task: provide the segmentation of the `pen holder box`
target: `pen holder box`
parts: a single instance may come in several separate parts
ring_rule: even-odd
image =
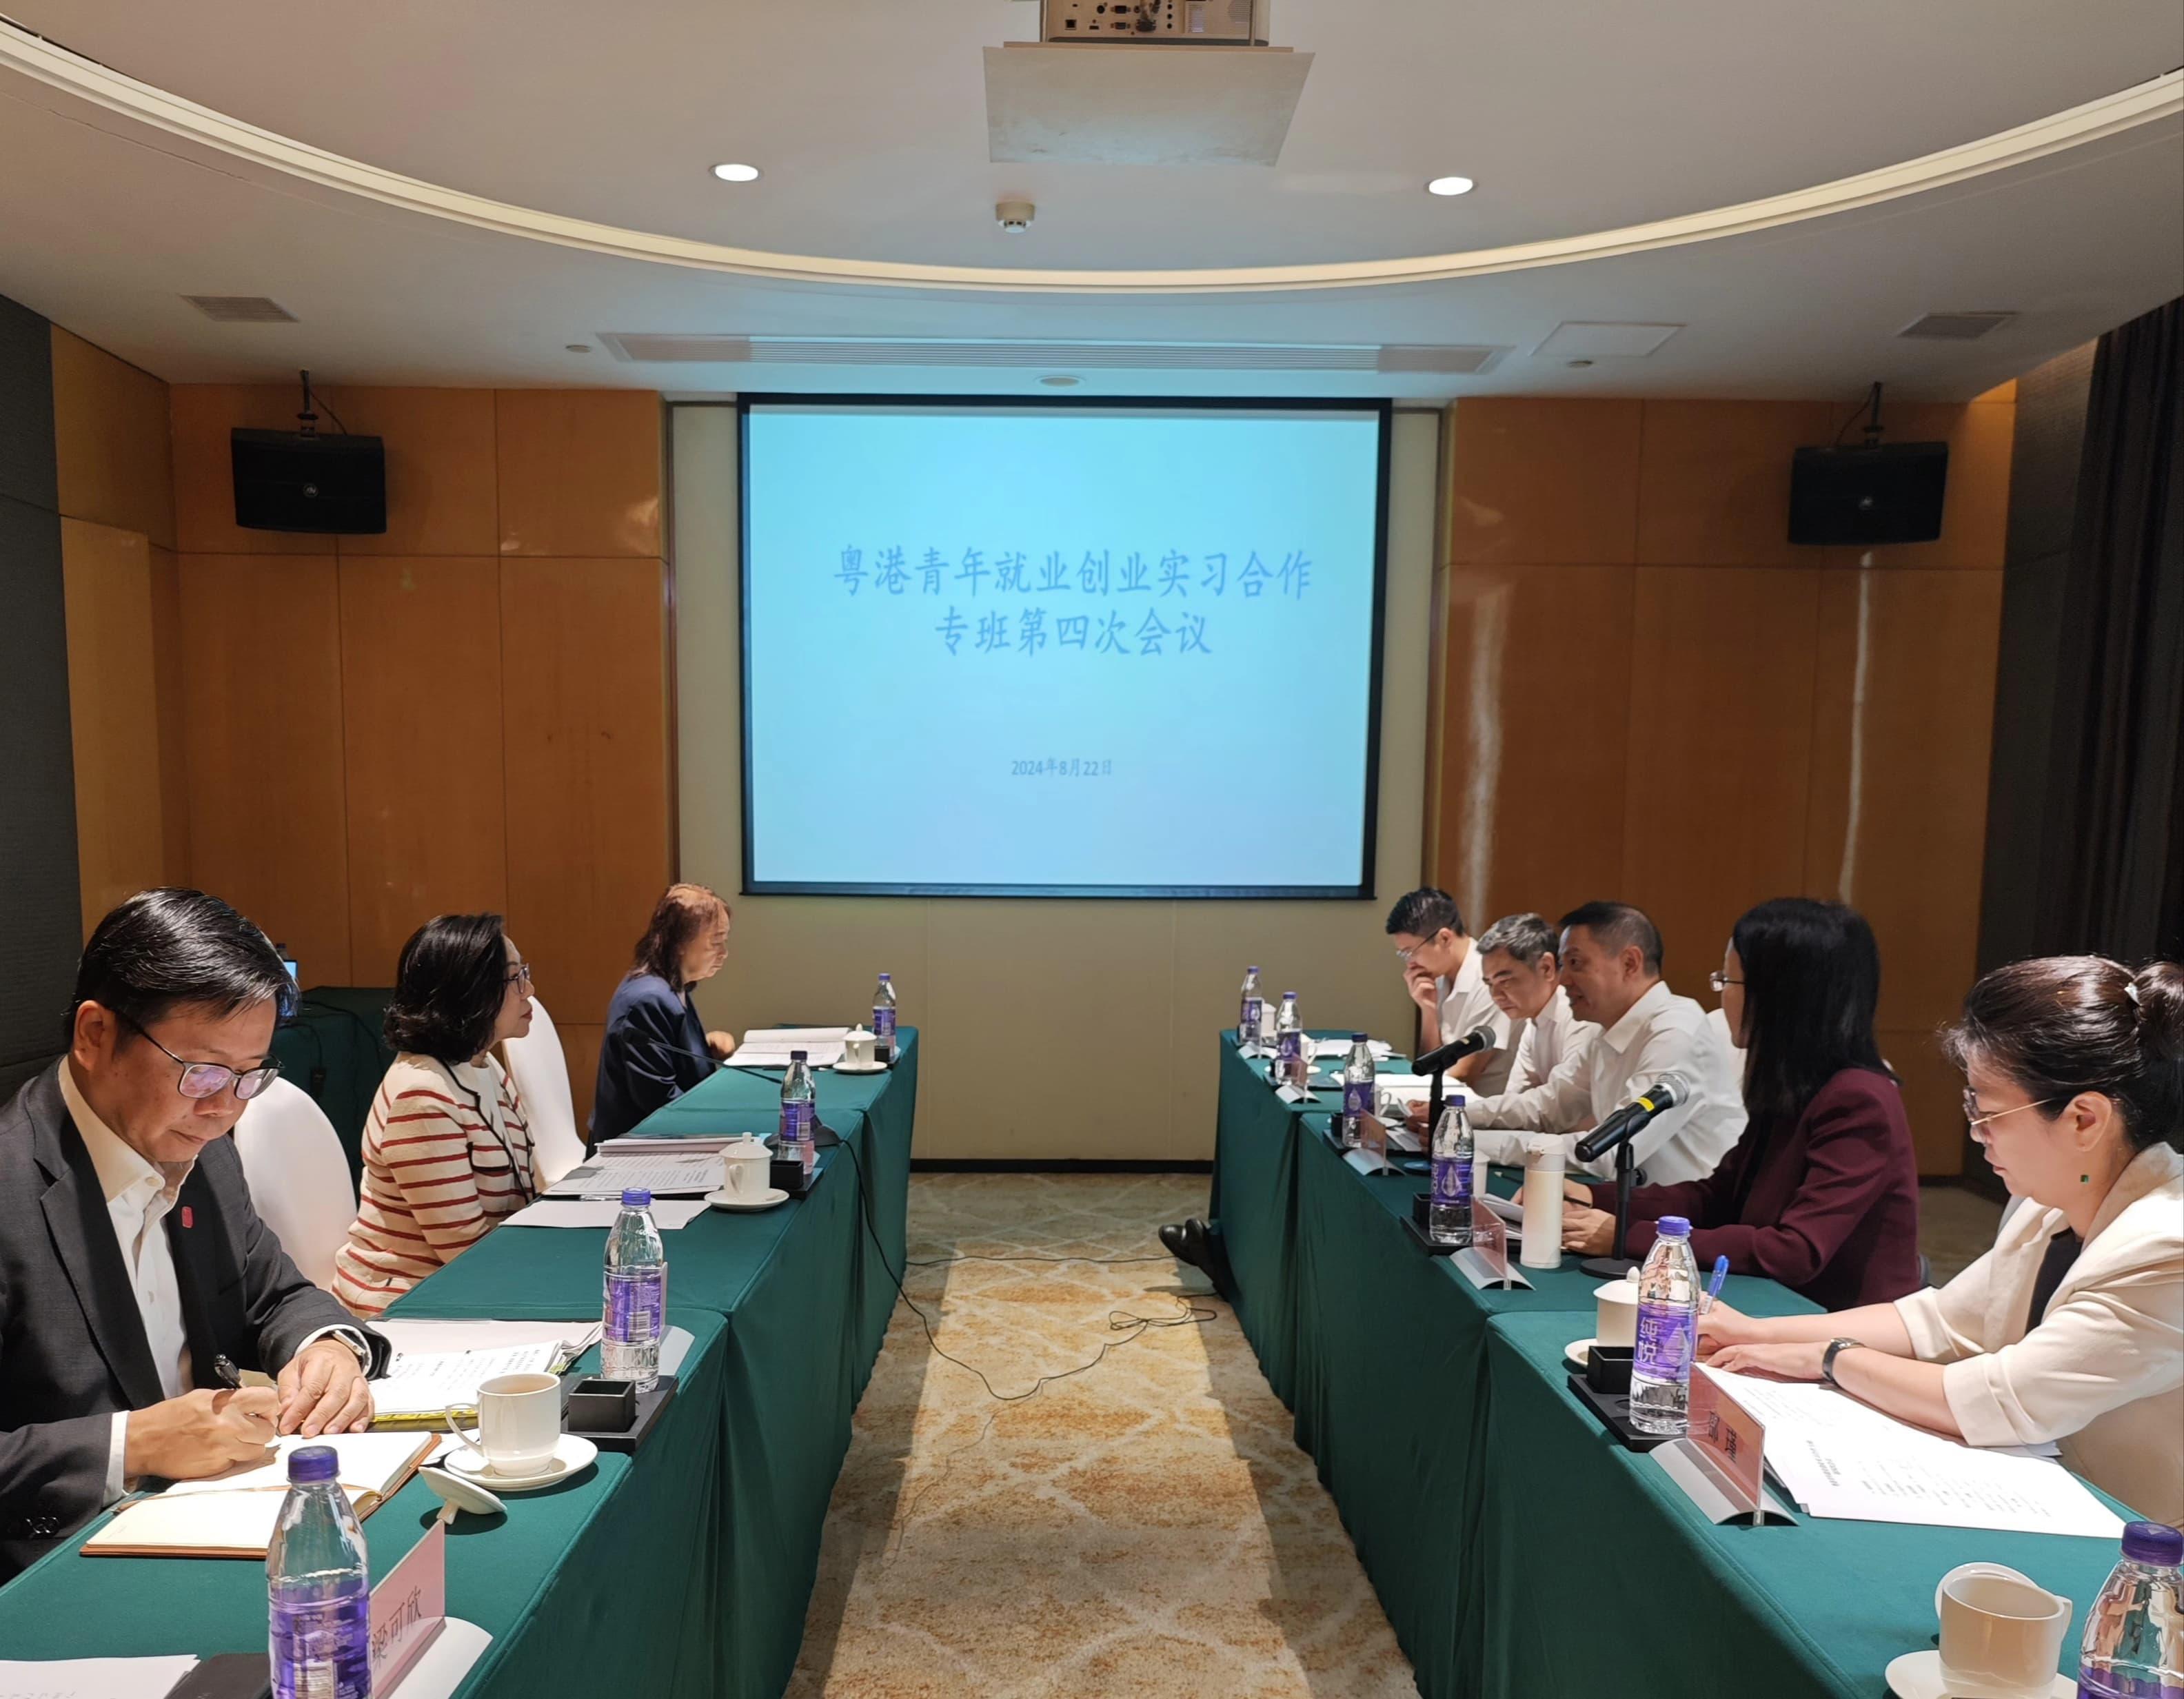
[[[633,1382],[593,1378],[578,1382],[569,1392],[565,1410],[565,1424],[570,1431],[627,1434],[635,1423],[638,1395]]]
[[[565,1401],[563,1430],[592,1440],[602,1451],[633,1455],[647,1443],[662,1413],[676,1395],[677,1379],[674,1375],[662,1375],[650,1390],[638,1391],[632,1384],[575,1378]],[[627,1390],[632,1401],[632,1416],[621,1426],[593,1426],[586,1419],[576,1400],[577,1385],[621,1386]]]
[[[1630,1393],[1635,1353],[1634,1347],[1609,1346],[1595,1344],[1591,1348],[1585,1375],[1586,1383],[1594,1392],[1607,1395],[1626,1395]]]

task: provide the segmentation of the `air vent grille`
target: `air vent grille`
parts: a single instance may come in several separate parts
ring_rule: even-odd
[[[1964,341],[1981,338],[2018,316],[2014,311],[1961,311],[1930,313],[1898,331],[1898,337],[1909,339]]]
[[[598,339],[619,359],[632,362],[1110,370],[1301,370],[1454,374],[1483,371],[1505,349],[1483,347],[1123,343],[990,339],[817,338],[600,332]]]
[[[298,322],[295,315],[276,302],[265,297],[187,295],[183,298],[211,320],[226,323]]]

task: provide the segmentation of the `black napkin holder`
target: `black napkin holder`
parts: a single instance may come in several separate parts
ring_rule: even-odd
[[[638,1391],[632,1383],[598,1380],[574,1374],[565,1378],[564,1432],[591,1440],[601,1451],[632,1455],[644,1448],[661,1415],[676,1395],[677,1379],[672,1375],[661,1375],[653,1388]],[[627,1426],[589,1426],[589,1403],[580,1408],[576,1401],[576,1388],[587,1384],[623,1386],[632,1394],[634,1408]]]
[[[565,1407],[565,1423],[569,1432],[627,1433],[635,1424],[638,1393],[633,1382],[592,1377],[580,1381],[569,1389]]]
[[[1585,1379],[1592,1391],[1608,1395],[1629,1395],[1635,1350],[1630,1346],[1608,1346],[1595,1344],[1590,1347]]]

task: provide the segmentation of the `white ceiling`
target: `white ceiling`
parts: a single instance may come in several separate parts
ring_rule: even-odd
[[[1317,55],[1278,167],[996,165],[987,161],[980,49],[1034,33],[1028,0],[627,1],[614,8],[551,0],[343,2],[9,0],[21,23],[131,76],[273,131],[430,182],[629,229],[793,253],[873,260],[1051,268],[1231,267],[1446,253],[1614,228],[1787,192],[1972,141],[2146,81],[2184,60],[2180,0],[1919,0],[1752,8],[1747,0],[1540,0],[1521,6],[1430,0],[1275,0],[1274,38]],[[604,331],[1507,345],[1514,352],[1479,377],[1112,373],[1089,377],[1083,393],[1849,394],[1876,376],[1913,394],[1968,395],[2184,290],[2184,136],[2172,120],[1908,200],[1685,248],[1434,284],[1249,295],[1034,296],[786,284],[593,255],[429,220],[238,162],[10,72],[0,79],[0,290],[169,378],[269,378],[302,365],[346,382],[615,383],[670,388],[1022,390],[1033,373],[629,365],[563,349]],[[1574,370],[1530,353],[1564,319],[1685,324],[1652,357]],[[1899,343],[1893,332],[1929,309],[2014,308],[2018,321],[1968,346]],[[181,293],[270,294],[300,316],[295,326],[213,326],[179,300]],[[1004,193],[1039,203],[1028,235],[1001,236],[991,205]],[[755,186],[719,185],[706,168],[730,158],[765,168]],[[1421,184],[1451,170],[1479,181],[1472,196],[1437,200]]]

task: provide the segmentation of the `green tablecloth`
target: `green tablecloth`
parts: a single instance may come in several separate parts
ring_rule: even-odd
[[[459,1693],[521,1698],[593,1691],[703,1699],[727,1691],[739,1648],[727,1636],[717,1602],[727,1594],[722,1537],[727,1519],[721,1417],[728,1330],[719,1315],[678,1305],[669,1318],[694,1334],[676,1398],[639,1457],[604,1454],[586,1474],[554,1490],[510,1496],[505,1518],[460,1518],[449,1530],[448,1610],[494,1636]],[[0,1657],[40,1658],[264,1651],[267,1639],[265,1566],[256,1561],[84,1558],[77,1540],[56,1551],[0,1590]],[[374,1576],[384,1574],[415,1544],[441,1507],[428,1488],[415,1479],[364,1524]]]
[[[1480,1519],[1479,1572],[1484,1600],[1483,1692],[1499,1699],[1579,1693],[1701,1699],[1763,1694],[1769,1699],[1880,1699],[1890,1660],[1935,1645],[1934,1590],[1942,1574],[1961,1563],[1984,1560],[2014,1567],[2078,1606],[2064,1646],[2076,1646],[2084,1614],[2118,1556],[2110,1540],[1799,1518],[1795,1527],[1713,1527],[1649,1458],[1627,1451],[1607,1435],[1568,1390],[1559,1358],[1569,1329],[1554,1315],[1499,1316],[1488,1330],[1491,1399],[1485,1443],[1493,1459]]]
[[[1294,1256],[1297,1145],[1293,1134],[1298,1110],[1276,1097],[1264,1075],[1265,1064],[1242,1057],[1233,1033],[1221,1037],[1216,1142],[1208,1217],[1219,1224],[1238,1288],[1237,1317],[1273,1390],[1294,1408],[1296,1308]]]
[[[387,988],[319,987],[308,989],[296,1017],[276,1029],[273,1049],[285,1079],[305,1090],[319,1105],[333,1126],[347,1154],[354,1178],[361,1176],[361,1136],[376,1091],[395,1054],[381,1035],[385,1008],[393,993]]]

